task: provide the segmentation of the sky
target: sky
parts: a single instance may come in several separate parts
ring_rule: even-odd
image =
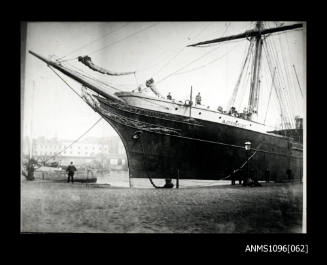
[[[213,109],[227,104],[239,76],[242,64],[250,42],[246,40],[231,41],[206,47],[186,47],[188,44],[243,32],[252,28],[256,22],[245,22],[205,21],[203,22],[30,22],[27,27],[25,81],[23,134],[34,138],[40,136],[76,139],[92,126],[100,117],[42,62],[27,52],[31,50],[46,57],[53,56],[61,58],[86,73],[113,84],[123,90],[130,91],[151,77],[157,82],[157,89],[164,95],[171,93],[176,100],[188,100],[191,86],[193,87],[193,94],[201,92],[203,104],[208,105]],[[282,51],[280,61],[288,70],[287,74],[291,81],[284,81],[289,87],[289,104],[294,115],[304,115],[305,109],[306,74],[305,41],[305,30],[294,30],[268,37],[271,45]],[[136,75],[118,77],[101,75],[89,69],[77,61],[75,57],[89,55],[95,64],[115,72],[124,71],[136,71]],[[261,115],[265,114],[272,78],[264,59],[260,76],[262,97],[260,104],[263,108]],[[102,120],[84,137],[108,137],[116,134],[109,124]],[[280,123],[276,97],[272,92],[267,119],[273,124]],[[236,101],[240,109],[246,105],[249,87],[243,86]],[[81,85],[67,77],[64,78],[76,91],[80,91]],[[302,98],[294,72],[293,64],[296,70],[302,91]],[[292,24],[297,22],[268,22],[271,27],[281,23]]]

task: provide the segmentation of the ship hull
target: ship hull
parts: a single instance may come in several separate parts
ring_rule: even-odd
[[[224,179],[229,179],[231,172],[243,167],[243,172],[249,170],[257,179],[263,179],[266,171],[270,172],[270,179],[279,181],[288,180],[302,180],[302,144],[292,142],[289,138],[280,136],[255,132],[238,127],[183,117],[135,107],[106,99],[98,98],[100,105],[94,109],[117,131],[121,138],[127,154],[130,178],[169,178],[215,180]],[[252,144],[252,149],[247,153],[244,148],[244,143],[249,140]],[[290,169],[291,175],[286,173]]]
[[[105,92],[95,84],[91,83],[83,74],[79,74],[64,67],[59,63],[47,59],[35,53],[30,51],[36,57],[102,96],[93,96],[99,101],[94,101],[91,95],[87,96],[87,91],[83,97],[86,103],[102,116],[117,132],[121,138],[127,154],[130,177],[139,178],[149,177],[154,178],[209,179],[215,180],[228,178],[233,171],[243,167],[245,162],[250,158],[246,166],[247,172],[251,171],[259,180],[268,171],[272,180],[281,180],[302,179],[303,171],[303,157],[302,144],[295,142],[289,138],[274,134],[270,134],[263,131],[250,122],[245,122],[249,128],[240,127],[239,119],[231,123],[230,117],[221,117],[215,112],[206,111],[206,118],[199,109],[194,117],[190,117],[169,113],[134,106],[128,104],[116,93]],[[251,151],[246,152],[243,144],[248,141],[252,143]],[[177,106],[172,111],[180,111]],[[152,103],[154,103],[153,99],[146,99]],[[131,93],[125,96],[130,99]],[[162,103],[166,108],[167,103]],[[216,122],[221,118],[222,122]]]

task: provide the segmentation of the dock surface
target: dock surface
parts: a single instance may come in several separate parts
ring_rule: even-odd
[[[232,186],[225,183],[221,185],[194,185],[194,182],[181,181],[181,189],[155,189],[150,186],[142,187],[146,180],[139,180],[135,182],[139,187],[130,188],[117,185],[110,184],[57,183],[49,181],[31,181],[21,180],[21,232],[30,232],[109,233],[302,233],[302,184],[272,183],[263,183],[261,187],[243,187],[239,185]]]

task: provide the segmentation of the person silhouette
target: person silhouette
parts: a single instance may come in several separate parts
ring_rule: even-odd
[[[73,184],[74,182],[74,175],[75,171],[77,171],[76,167],[72,164],[74,163],[72,161],[68,167],[67,167],[66,171],[68,174],[68,178],[67,182],[69,183],[70,179]]]
[[[199,92],[196,97],[196,99],[195,97],[196,103],[197,105],[201,105],[201,97],[200,92]]]

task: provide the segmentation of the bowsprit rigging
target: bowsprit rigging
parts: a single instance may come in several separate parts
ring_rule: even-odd
[[[131,72],[116,72],[110,71],[96,65],[92,62],[91,57],[87,56],[79,56],[78,59],[78,61],[89,67],[91,69],[95,71],[100,72],[100,73],[109,75],[114,76],[128,75],[135,74],[135,71]]]
[[[164,98],[156,86],[162,79],[156,82],[152,77],[145,82],[145,88],[140,87],[129,92],[112,88],[108,85],[77,71],[64,66],[64,62],[47,59],[31,51],[30,53],[70,78],[80,83],[95,94],[85,94],[84,100],[114,128],[120,136],[125,147],[128,159],[130,177],[155,179],[159,178],[170,180],[178,175],[180,179],[209,179],[216,180],[224,178],[243,165],[251,157],[250,165],[251,169],[257,176],[261,176],[268,171],[276,180],[285,178],[285,172],[294,179],[302,179],[302,168],[303,156],[302,147],[303,137],[302,118],[296,117],[296,128],[290,127],[295,123],[292,118],[294,113],[290,109],[290,105],[294,104],[290,97],[287,75],[288,71],[280,70],[280,66],[286,66],[285,57],[274,43],[266,40],[276,33],[302,28],[304,24],[282,25],[270,29],[264,22],[256,22],[255,28],[236,35],[222,37],[187,45],[187,47],[201,47],[232,40],[244,39],[250,41],[246,56],[241,66],[241,72],[238,78],[228,105],[231,109],[224,110],[220,108],[216,111],[198,101],[193,103],[192,92],[188,100],[182,101],[171,98]],[[261,98],[262,90],[261,77],[266,71],[271,79],[269,98],[265,106],[270,105],[271,97],[274,91],[282,113],[282,130],[272,130],[267,126],[257,120],[260,113],[266,119],[267,108],[260,112],[259,106],[263,104]],[[249,94],[246,112],[238,113],[234,107],[241,84],[248,85]],[[119,73],[107,70],[92,63],[91,58],[81,56],[80,61],[86,66],[97,72],[107,75],[132,75],[136,72],[125,72]],[[187,66],[212,53],[218,46],[187,64]],[[250,143],[255,147],[244,150],[243,145]],[[145,93],[148,87],[154,94]],[[262,63],[266,58],[267,67]],[[173,73],[163,79],[173,76]],[[141,136],[142,147],[139,140]]]

